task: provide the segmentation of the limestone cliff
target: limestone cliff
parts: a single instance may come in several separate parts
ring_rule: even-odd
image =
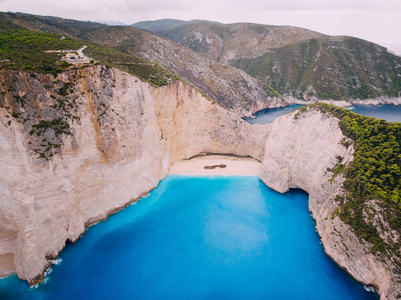
[[[4,274],[15,271],[19,277],[31,283],[41,278],[43,271],[49,264],[48,259],[57,256],[67,240],[74,241],[84,232],[87,225],[107,217],[112,212],[121,208],[155,187],[166,174],[170,164],[203,153],[229,153],[237,155],[249,155],[261,161],[264,151],[264,144],[259,142],[267,132],[262,126],[253,126],[207,100],[196,90],[181,82],[176,82],[164,87],[153,87],[120,70],[96,66],[61,73],[57,76],[8,71],[0,72],[1,89],[0,108],[0,262]]]
[[[353,147],[346,148],[340,142],[344,137],[335,118],[315,110],[301,114],[296,112],[278,119],[271,125],[251,125],[206,99],[196,90],[181,82],[176,82],[164,87],[153,87],[122,71],[102,66],[93,66],[64,72],[56,76],[12,71],[0,71],[0,270],[4,275],[15,271],[20,278],[32,283],[40,279],[51,258],[56,257],[68,240],[76,241],[89,224],[105,218],[155,187],[166,175],[169,166],[181,160],[203,153],[214,153],[250,156],[262,162],[260,177],[270,187],[282,193],[293,187],[302,188],[310,194],[310,208],[326,251],[337,263],[365,285],[373,285],[384,299],[394,299],[401,288],[397,280],[399,276],[392,271],[391,262],[384,262],[369,252],[369,247],[357,238],[350,227],[343,223],[335,213],[338,206],[334,196],[341,193],[343,178],[327,171],[342,157],[344,164],[353,158]]]
[[[329,256],[357,280],[368,286],[374,286],[377,292],[381,295],[381,299],[395,299],[401,286],[398,280],[399,275],[394,273],[390,261],[384,261],[379,257],[371,254],[369,245],[357,238],[352,229],[347,225],[335,214],[338,204],[334,199],[337,194],[341,195],[344,178],[340,175],[335,177],[328,169],[336,165],[340,156],[345,164],[352,160],[354,150],[352,146],[347,149],[341,142],[345,137],[338,125],[338,119],[324,114],[317,110],[313,110],[302,114],[296,111],[286,116],[278,118],[273,124],[269,135],[266,141],[266,151],[260,173],[261,180],[270,187],[280,192],[286,192],[290,188],[301,188],[309,193],[309,208],[316,222],[316,227],[321,238],[326,252]]]

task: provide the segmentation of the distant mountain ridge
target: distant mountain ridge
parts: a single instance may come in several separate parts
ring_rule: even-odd
[[[62,35],[68,37],[76,37],[80,38],[84,32],[108,26],[108,25],[95,22],[85,21],[81,21],[50,16],[43,16],[21,13],[13,13],[9,12],[5,13],[0,12],[0,29],[6,30],[15,29],[24,29],[37,32],[53,33]]]
[[[324,99],[344,100],[349,98],[356,99],[365,99],[383,96],[394,97],[400,97],[401,83],[401,61],[399,57],[388,52],[386,48],[357,38],[345,36],[329,36],[306,29],[289,26],[279,26],[242,23],[224,25],[202,22],[194,24],[183,24],[167,29],[154,31],[156,33],[166,37],[212,60],[236,67],[267,84],[283,95],[303,99],[319,98]]]
[[[175,19],[171,19],[167,18],[163,19],[151,21],[142,21],[132,24],[131,26],[150,31],[157,31],[170,29],[181,25],[193,24],[201,22],[208,22],[217,24],[221,23],[204,20],[193,20],[187,21]]]
[[[247,23],[225,24],[200,20],[187,21],[168,19],[141,22],[133,24],[153,31],[147,31],[131,26],[108,26],[104,24],[15,13],[3,13],[0,22],[0,26],[8,28],[22,28],[34,31],[59,34],[68,37],[81,39],[103,44],[129,55],[142,57],[154,62],[173,72],[227,109],[231,109],[242,115],[248,115],[258,109],[280,106],[295,102],[329,100],[368,99],[382,97],[397,98],[401,96],[401,57],[391,54],[386,48],[364,40],[346,36],[329,36],[313,31],[297,27],[266,25]]]
[[[111,26],[126,26],[128,25],[124,23],[119,21],[96,21],[102,24],[108,25]]]

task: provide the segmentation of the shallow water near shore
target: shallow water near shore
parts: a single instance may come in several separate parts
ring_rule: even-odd
[[[13,276],[0,280],[0,299],[10,299],[258,299],[378,299],[374,293],[368,291],[328,258],[314,228],[314,222],[308,210],[308,195],[298,189],[285,194],[279,194],[268,188],[255,176],[221,176],[197,177],[170,175],[159,184],[148,196],[92,227],[74,244],[68,244],[60,254],[61,264],[53,267],[52,273],[47,276],[47,282],[30,291],[27,284]]]

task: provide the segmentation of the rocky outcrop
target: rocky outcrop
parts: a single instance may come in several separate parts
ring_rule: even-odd
[[[0,73],[1,87],[0,112],[0,265],[3,275],[15,270],[19,277],[31,283],[41,279],[44,270],[49,264],[48,260],[57,256],[67,240],[76,241],[88,225],[105,218],[155,187],[166,174],[170,164],[203,153],[222,153],[249,156],[262,160],[265,145],[259,141],[267,134],[263,126],[252,126],[229,112],[205,99],[198,91],[181,82],[176,82],[165,87],[153,87],[120,70],[98,66],[61,73],[57,76],[5,71]]]
[[[371,254],[369,245],[357,238],[352,229],[341,220],[335,212],[339,207],[334,196],[343,194],[342,185],[344,178],[340,175],[336,176],[327,169],[334,167],[338,162],[338,158],[342,156],[342,162],[346,163],[353,159],[353,149],[344,147],[340,140],[346,138],[338,126],[338,119],[315,110],[304,113],[295,112],[277,119],[272,125],[271,131],[266,141],[266,151],[260,173],[261,180],[271,188],[282,193],[287,191],[291,188],[301,188],[309,193],[309,208],[316,222],[316,227],[328,255],[357,280],[368,286],[373,286],[383,299],[395,299],[401,286],[397,281],[398,275],[391,272],[391,262],[385,263],[382,259]]]

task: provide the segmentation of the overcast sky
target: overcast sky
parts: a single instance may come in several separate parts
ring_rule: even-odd
[[[401,0],[197,0],[193,1],[183,0],[75,0],[62,1],[52,0],[0,0],[0,11],[10,11],[62,17],[80,20],[101,21],[119,21],[129,25],[139,21],[166,18],[173,18],[185,20],[198,19],[217,21],[224,23],[245,22],[251,22],[263,24],[299,26],[330,35],[348,35],[365,39],[383,45],[401,55]]]

